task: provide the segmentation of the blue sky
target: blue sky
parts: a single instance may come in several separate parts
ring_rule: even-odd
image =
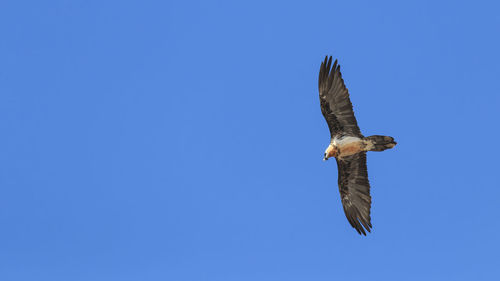
[[[500,186],[498,182],[500,83],[499,4],[494,1],[419,1],[1,1],[0,11],[0,279],[8,281],[27,280],[114,280],[229,281],[416,280],[492,280],[498,277]],[[399,146],[383,153],[368,153],[368,163],[373,199],[372,213],[373,233],[363,238],[346,221],[338,195],[336,163],[321,159],[330,138],[318,105],[317,78],[320,64],[326,54],[338,57],[360,127],[365,135],[380,134],[395,136]]]

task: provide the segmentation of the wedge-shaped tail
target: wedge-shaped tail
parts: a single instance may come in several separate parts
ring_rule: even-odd
[[[366,145],[366,150],[369,151],[384,151],[384,150],[392,148],[397,144],[392,137],[388,136],[377,135],[373,135],[373,136],[366,137],[365,136],[364,141]]]

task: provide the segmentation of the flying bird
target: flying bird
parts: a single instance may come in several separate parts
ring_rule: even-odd
[[[337,60],[332,64],[332,57],[326,56],[320,67],[319,78],[319,92],[321,111],[328,125],[331,137],[331,141],[324,154],[325,161],[332,157],[336,158],[338,173],[338,182],[341,200],[346,217],[350,224],[360,234],[366,235],[366,231],[370,232],[372,227],[370,213],[371,204],[370,187],[367,170],[366,151],[381,151],[395,147],[396,143],[392,137],[379,135],[364,137],[361,133],[354,114],[348,91],[344,83]]]

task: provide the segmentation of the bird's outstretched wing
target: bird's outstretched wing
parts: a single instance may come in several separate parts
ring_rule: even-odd
[[[332,137],[340,133],[353,136],[362,137],[362,135],[356,121],[347,89],[344,84],[339,66],[336,59],[332,68],[332,56],[328,60],[328,55],[321,65],[319,75],[319,93],[321,109],[322,113],[326,120]]]
[[[349,222],[358,232],[360,234],[366,235],[365,230],[369,232],[372,227],[371,223],[370,212],[371,203],[370,188],[368,177],[366,159],[366,152],[361,152],[356,154],[338,159],[337,158],[338,172],[338,184],[342,203],[345,214]]]

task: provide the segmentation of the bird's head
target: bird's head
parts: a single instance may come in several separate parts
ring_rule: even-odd
[[[329,159],[331,157],[337,157],[338,155],[338,151],[337,147],[331,144],[330,144],[325,151],[324,158],[323,160],[325,161]]]

